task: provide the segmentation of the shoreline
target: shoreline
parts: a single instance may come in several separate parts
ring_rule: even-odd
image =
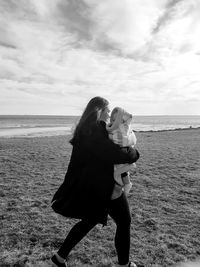
[[[137,131],[133,131],[139,133],[148,132],[152,132],[150,133],[157,132],[164,132],[177,131],[192,130],[198,130],[200,129],[200,125],[199,127],[194,127],[190,126],[190,127],[181,128],[167,129],[156,130],[152,130],[142,131],[143,130]]]

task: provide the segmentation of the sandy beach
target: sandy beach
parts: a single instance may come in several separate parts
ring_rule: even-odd
[[[132,216],[131,253],[133,259],[144,264],[148,267],[160,267],[175,266],[181,262],[198,260],[200,255],[200,129],[153,132],[137,132],[137,147],[140,152],[141,157],[137,164],[136,173],[132,173],[133,186],[129,198]],[[22,138],[0,138],[0,201],[1,205],[0,214],[0,266],[5,267],[39,266],[44,267],[51,266],[50,258],[60,245],[68,231],[75,221],[64,218],[54,213],[50,206],[51,199],[55,191],[62,181],[66,172],[71,151],[71,146],[68,142],[68,136],[50,136],[46,137]],[[112,267],[116,261],[116,254],[113,241],[115,229],[114,223],[109,219],[107,227],[96,226],[72,252],[69,258],[69,266],[78,267]]]

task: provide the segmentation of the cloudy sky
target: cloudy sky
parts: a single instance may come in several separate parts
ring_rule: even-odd
[[[0,0],[0,114],[80,114],[90,98],[99,95],[109,99],[111,107],[120,106],[137,115],[171,115],[200,114],[200,0],[194,0],[85,0]]]

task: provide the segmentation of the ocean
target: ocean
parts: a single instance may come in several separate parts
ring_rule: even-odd
[[[32,137],[43,136],[66,135],[71,134],[73,128],[79,118],[78,116],[59,116],[37,115],[0,115],[0,137]],[[132,126],[135,131],[158,131],[180,129],[196,128],[200,127],[200,115],[190,115],[186,116],[134,116]]]

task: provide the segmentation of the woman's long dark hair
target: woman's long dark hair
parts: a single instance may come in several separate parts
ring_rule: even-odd
[[[97,122],[99,118],[100,112],[101,111],[107,107],[109,103],[107,100],[101,97],[97,96],[97,97],[92,98],[87,105],[77,125],[73,134],[73,136],[70,142],[73,146],[77,141],[79,141],[81,136],[88,136],[91,134],[92,128],[92,124],[93,126]]]

